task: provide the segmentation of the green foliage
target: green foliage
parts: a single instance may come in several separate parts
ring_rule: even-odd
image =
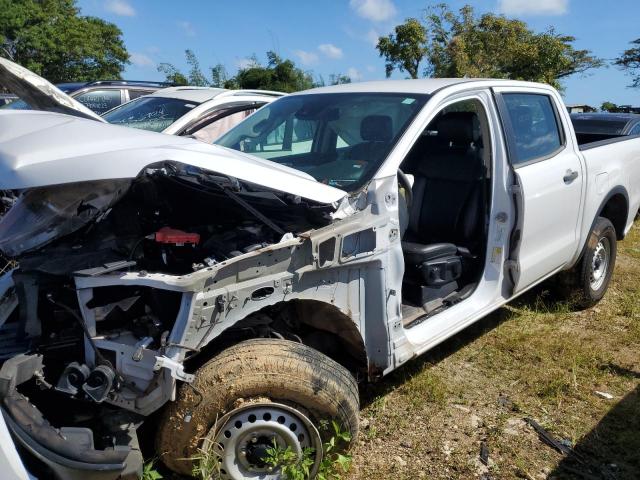
[[[160,480],[164,478],[155,468],[155,459],[144,464],[143,469],[142,476],[141,474],[140,480]]]
[[[201,69],[198,59],[191,50],[186,50],[186,60],[191,69],[186,76],[172,64],[162,63],[157,70],[165,74],[166,80],[172,82],[183,85],[206,86],[235,89],[245,89],[274,90],[288,93],[313,88],[315,85],[310,74],[296,67],[293,61],[282,58],[272,51],[267,52],[268,62],[266,66],[262,65],[255,56],[247,67],[240,69],[234,77],[229,77],[225,68],[221,63],[210,69],[211,79],[207,78]]]
[[[87,81],[99,79],[119,79],[129,56],[122,39],[122,33],[116,25],[94,17],[81,16],[75,0],[0,0],[0,54],[9,58],[53,82],[74,81]]]
[[[640,37],[630,43],[635,46],[626,50],[620,57],[615,60],[615,64],[619,66],[632,76],[632,84],[629,86],[636,88],[640,88]]]
[[[604,62],[592,55],[590,51],[574,49],[575,37],[559,34],[552,27],[541,33],[533,32],[525,22],[490,13],[478,16],[470,5],[463,6],[458,12],[451,11],[446,4],[441,4],[427,10],[426,26],[413,17],[395,28],[395,33],[379,39],[377,48],[381,56],[385,57],[387,77],[395,70],[407,72],[411,78],[418,78],[421,63],[426,63],[422,73],[439,77],[460,77],[503,78],[542,82],[558,87],[563,78],[602,66]]]
[[[395,33],[391,34],[386,37],[380,37],[376,47],[381,57],[385,57],[386,63],[385,67],[386,71],[386,76],[389,77],[395,69],[408,73],[411,78],[416,79],[419,75],[419,68],[420,64],[427,54],[429,50],[426,28],[416,18],[409,18],[402,24],[395,27]]]
[[[607,101],[606,101],[604,102],[603,102],[600,108],[601,111],[608,112],[613,112],[617,111],[618,107],[617,105],[611,102]]]
[[[296,67],[293,61],[287,59],[283,59],[273,51],[268,51],[267,56],[268,62],[266,66],[257,63],[244,69],[240,69],[234,79],[237,88],[246,89],[275,90],[287,93],[309,89],[314,87],[313,79],[310,74]]]
[[[202,447],[198,448],[198,453],[188,460],[191,460],[193,465],[192,472],[192,477],[202,480],[212,480],[220,478],[220,465],[219,460],[222,455],[222,451],[220,445],[205,437]]]
[[[211,68],[211,86],[218,88],[224,88],[228,81],[230,80],[227,73],[226,69],[224,65],[219,63],[215,66]]]
[[[340,480],[343,474],[349,471],[352,461],[351,456],[340,453],[351,440],[351,434],[343,429],[337,421],[321,422],[320,430],[327,433],[331,427],[330,437],[323,445],[323,457],[319,466],[318,472],[314,478],[318,480]],[[315,461],[315,450],[311,448],[305,448],[300,458],[290,446],[283,448],[274,443],[273,447],[267,450],[266,463],[274,468],[279,470],[284,480],[309,480]]]
[[[168,63],[162,63],[158,66],[157,70],[165,75],[165,81],[181,86],[188,85],[189,82],[186,76],[182,73],[174,66]]]
[[[330,85],[334,85],[347,84],[352,83],[352,79],[347,75],[342,74],[338,73],[339,74],[331,74],[329,78],[329,81]]]
[[[193,86],[200,86],[202,87],[211,85],[203,73],[200,68],[199,62],[195,54],[192,50],[188,49],[185,52],[185,54],[187,63],[190,67],[189,75],[188,76],[189,84]]]
[[[584,72],[603,65],[603,61],[591,55],[591,51],[574,49],[575,37],[559,34],[552,27],[541,33],[534,33],[525,22],[489,13],[477,17],[472,7],[468,5],[461,8],[456,14],[442,3],[428,14],[427,20],[432,36],[430,59],[435,77],[476,77],[503,78],[543,82],[560,88],[560,80],[571,75]]]

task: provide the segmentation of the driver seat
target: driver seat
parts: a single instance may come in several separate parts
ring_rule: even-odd
[[[406,267],[405,296],[414,303],[424,305],[436,299],[441,299],[459,289],[457,281],[463,276],[463,267],[474,259],[482,240],[483,212],[483,187],[484,169],[482,160],[479,121],[474,112],[451,112],[443,115],[437,122],[438,142],[430,144],[431,150],[423,152],[422,160],[417,166],[413,188],[413,203],[409,212],[408,227],[402,243]]]

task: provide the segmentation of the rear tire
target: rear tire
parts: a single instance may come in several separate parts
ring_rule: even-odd
[[[225,350],[200,368],[192,385],[183,385],[176,402],[168,406],[158,432],[156,447],[162,461],[176,473],[190,475],[194,464],[190,459],[196,455],[205,437],[209,438],[222,431],[234,445],[224,445],[224,455],[238,451],[245,455],[247,449],[241,440],[252,434],[252,428],[263,437],[266,428],[271,442],[276,437],[286,445],[298,448],[306,445],[291,445],[290,433],[275,423],[276,411],[278,420],[289,425],[290,419],[297,424],[295,431],[299,433],[303,428],[309,433],[316,432],[320,422],[324,420],[335,420],[355,438],[358,432],[359,397],[357,383],[351,374],[342,366],[314,349],[295,342],[271,339],[256,339],[240,343]],[[245,461],[245,473],[257,473],[255,463]],[[234,458],[220,460],[235,468],[243,462]],[[240,473],[225,472],[224,478],[243,478]],[[264,423],[256,430],[263,417],[272,421]],[[253,453],[257,441],[253,439],[254,444],[248,446]],[[247,420],[255,425],[247,425]]]
[[[563,294],[580,308],[588,308],[598,303],[604,296],[609,286],[615,265],[617,250],[617,238],[614,226],[607,218],[598,217],[589,235],[584,253],[579,263],[570,270],[562,275]]]

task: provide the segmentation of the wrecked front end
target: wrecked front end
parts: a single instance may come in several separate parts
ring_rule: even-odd
[[[323,204],[188,165],[166,161],[147,166],[136,178],[86,181],[24,189],[0,222],[0,249],[16,266],[0,278],[0,395],[3,415],[17,442],[61,478],[138,478],[143,464],[136,433],[145,418],[176,397],[176,382],[190,382],[193,376],[185,372],[185,365],[229,326],[262,309],[271,296],[284,298],[291,293],[291,278],[296,270],[314,262],[308,243],[289,232],[307,232],[331,224],[335,206]],[[240,329],[269,329],[268,323],[256,315]]]

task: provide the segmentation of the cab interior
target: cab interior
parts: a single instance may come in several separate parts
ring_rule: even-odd
[[[403,316],[405,329],[416,325],[433,315],[470,297],[483,274],[487,245],[490,204],[491,147],[487,115],[481,103],[476,100],[467,100],[447,106],[430,122],[403,162],[398,175],[400,198],[400,221],[405,268],[403,283]]]

